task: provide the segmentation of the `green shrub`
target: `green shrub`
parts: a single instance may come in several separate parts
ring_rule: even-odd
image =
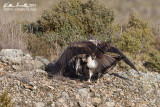
[[[0,94],[0,107],[13,107],[14,106],[12,102],[11,101],[11,97],[8,96],[8,92],[4,92],[1,96]]]
[[[107,8],[96,0],[88,0],[87,2],[83,2],[79,0],[62,0],[57,6],[50,10],[44,11],[41,17],[35,22],[23,25],[25,32],[32,33],[32,36],[29,36],[28,41],[28,48],[33,55],[41,55],[49,57],[53,54],[59,55],[59,51],[67,46],[72,42],[75,41],[85,40],[89,36],[95,36],[99,39],[105,41],[110,40],[121,50],[128,53],[136,58],[136,54],[145,54],[147,57],[146,62],[149,62],[149,66],[155,71],[159,71],[159,52],[152,55],[148,51],[155,46],[155,41],[153,35],[152,30],[148,24],[148,22],[142,19],[135,13],[131,13],[129,19],[128,24],[121,27],[117,25],[113,24],[114,19],[114,15],[113,11]],[[156,45],[157,47],[160,45]]]
[[[38,37],[40,36],[44,36],[49,35],[50,38],[56,38],[56,41],[61,41],[57,43],[59,44],[58,45],[63,47],[68,44],[74,40],[78,40],[76,39],[79,38],[83,39],[89,36],[91,36],[95,35],[104,40],[104,38],[106,41],[109,37],[105,34],[112,36],[113,31],[114,32],[112,24],[114,20],[114,15],[113,11],[100,4],[97,0],[89,0],[89,1],[85,3],[80,1],[81,0],[63,0],[55,7],[53,9],[44,11],[40,19],[33,23],[23,25],[24,30],[28,32],[29,33],[33,33],[37,35]],[[53,40],[55,41],[55,39],[51,39]],[[47,41],[51,42],[51,40]]]
[[[146,58],[147,58],[147,63],[146,61],[145,66],[153,71],[155,71],[160,73],[160,52],[156,50],[152,49],[154,50],[150,50]]]
[[[128,24],[125,29],[121,35],[117,40],[116,42],[118,47],[122,50],[130,53],[131,54],[146,53],[152,45],[154,42],[152,31],[147,22],[139,18],[137,14],[131,13],[130,16]]]
[[[37,37],[34,35],[30,34],[29,36],[28,34],[27,43],[28,43],[27,48],[31,53],[33,57],[36,56],[45,56],[47,58],[51,58],[49,57],[53,54],[54,55],[55,54],[53,50],[53,46],[52,48],[51,45],[47,42],[47,38],[45,36]]]

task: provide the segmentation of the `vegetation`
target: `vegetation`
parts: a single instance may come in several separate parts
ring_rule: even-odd
[[[152,50],[151,52],[150,50],[147,56],[147,60],[144,65],[151,71],[155,71],[160,73],[160,52],[156,50]]]
[[[147,67],[148,68],[158,72],[160,71],[159,57],[160,55],[160,25],[151,26],[150,21],[142,19],[141,16],[144,18],[145,11],[139,10],[141,17],[137,14],[133,12],[124,16],[124,11],[123,6],[132,7],[137,6],[134,4],[142,4],[147,5],[147,9],[151,9],[152,6],[148,7],[149,2],[153,2],[148,0],[144,2],[144,0],[138,0],[134,1],[130,0],[126,0],[122,1],[118,0],[112,1],[114,5],[111,6],[111,0],[106,0],[107,4],[105,2],[102,6],[102,1],[98,2],[98,0],[89,0],[85,2],[81,0],[61,0],[58,4],[58,0],[55,0],[57,5],[51,9],[43,11],[43,13],[38,16],[37,13],[35,17],[31,17],[35,14],[29,15],[25,13],[21,16],[17,16],[21,14],[15,14],[17,18],[16,19],[13,12],[11,16],[5,15],[1,15],[0,20],[1,25],[0,26],[0,49],[7,48],[18,48],[28,52],[28,51],[34,56],[38,55],[47,57],[49,60],[52,57],[59,56],[66,47],[69,44],[74,41],[78,41],[86,39],[89,36],[95,36],[99,39],[105,41],[110,41],[131,58],[135,59],[135,63],[139,61],[144,62]],[[154,13],[153,17],[158,17],[158,14],[156,14],[156,6],[158,6],[158,2],[155,6],[154,10],[147,10],[144,8],[147,12],[152,11],[151,14]],[[105,6],[113,8],[114,12],[109,8],[106,8]],[[121,23],[123,18],[126,23]],[[22,21],[18,19],[21,17],[23,19]],[[122,5],[118,4],[123,1]],[[126,8],[128,13],[129,8]],[[2,19],[6,17],[8,19]],[[124,17],[120,16],[123,14]],[[122,13],[121,15],[118,13]],[[23,20],[27,20],[27,22]]]
[[[14,106],[12,102],[11,101],[11,97],[8,96],[8,92],[4,92],[1,96],[0,94],[0,107],[13,107]]]
[[[40,19],[38,19],[35,23],[31,23],[27,25],[24,26],[25,32],[27,29],[27,32],[35,34],[39,37],[40,36],[46,36],[48,42],[56,43],[58,46],[63,47],[75,40],[82,40],[89,36],[94,35],[104,40],[104,39],[107,40],[106,34],[112,36],[112,31],[111,31],[113,28],[112,24],[114,20],[114,16],[113,11],[100,4],[96,1],[92,0],[90,0],[86,3],[84,3],[79,0],[64,0],[59,3],[58,6],[50,10],[46,11],[44,11]]]
[[[55,7],[53,9],[44,11],[41,17],[35,22],[23,25],[24,30],[31,34],[32,32],[32,39],[29,39],[28,42],[29,43],[28,48],[30,51],[36,55],[38,54],[42,55],[45,48],[45,56],[50,56],[51,52],[53,52],[58,55],[58,51],[54,51],[56,50],[65,48],[67,45],[73,41],[83,40],[90,36],[95,36],[101,40],[110,41],[123,51],[128,53],[136,58],[136,56],[142,54],[147,57],[139,60],[143,61],[148,62],[148,67],[154,70],[159,72],[160,68],[159,59],[159,51],[155,49],[157,46],[153,30],[149,25],[147,21],[140,18],[136,13],[132,12],[130,13],[128,23],[121,26],[117,25],[113,23],[115,18],[113,11],[107,8],[95,0],[90,0],[85,3],[78,0],[63,0]],[[156,51],[156,53],[152,53]]]
[[[123,27],[125,28],[122,34],[119,38],[117,38],[115,42],[116,42],[118,47],[122,50],[126,51],[132,54],[145,53],[149,50],[154,42],[154,38],[152,32],[152,31],[148,24],[145,20],[140,19],[137,14],[133,13],[131,13],[129,19],[128,24],[125,26]]]

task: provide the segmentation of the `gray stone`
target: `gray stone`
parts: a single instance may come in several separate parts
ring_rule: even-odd
[[[5,69],[1,68],[0,67],[0,71],[3,71]]]
[[[53,90],[54,88],[55,87],[49,86],[48,87]]]
[[[24,58],[29,60],[33,60],[33,58],[30,54],[26,54],[24,57]]]
[[[42,62],[43,64],[47,65],[51,62],[49,61],[42,56],[37,56],[36,55],[35,60],[38,60]]]
[[[36,69],[36,73],[41,73],[46,74],[46,71],[40,69]]]
[[[80,96],[84,97],[88,96],[88,90],[85,88],[80,89],[78,91]]]
[[[157,75],[157,79],[160,80],[160,75]]]
[[[64,92],[63,91],[61,95],[63,100],[66,101],[68,98],[69,100],[69,96],[68,93]]]
[[[139,71],[137,72],[137,71],[133,69],[129,69],[126,73],[131,75],[135,77],[140,76],[138,73],[139,72],[141,75],[141,72]]]
[[[41,61],[37,60],[35,60],[34,63],[35,63],[35,67],[39,69],[44,69],[44,65],[45,66]]]
[[[61,103],[57,101],[56,103],[55,101],[55,107],[61,107],[63,105]]]
[[[22,79],[22,83],[24,83],[29,84],[30,82],[30,78],[28,77],[23,77]]]
[[[21,65],[22,69],[28,71],[35,69],[36,67],[35,63],[32,57],[31,58],[29,54],[27,54],[27,55],[23,57]]]
[[[41,102],[37,102],[35,105],[37,106],[35,107],[45,107],[45,103]]]
[[[110,75],[108,74],[106,74],[102,77],[109,78],[110,78]]]
[[[41,56],[36,56],[35,60],[35,64],[37,68],[44,69],[46,68],[44,67],[50,63],[48,60]]]
[[[0,60],[6,63],[11,64],[21,64],[22,57],[24,56],[24,52],[23,54],[22,50],[16,49],[2,49],[0,53]]]
[[[19,65],[18,65],[12,65],[12,68],[17,71],[22,69],[21,68]]]
[[[114,107],[115,106],[115,102],[106,102],[106,106],[109,107]]]
[[[80,107],[87,107],[87,104],[81,101],[79,101],[78,104]]]
[[[100,98],[96,97],[91,99],[93,100],[92,101],[93,105],[97,105],[101,103],[102,101]]]
[[[55,103],[53,102],[52,101],[51,107],[55,107]]]

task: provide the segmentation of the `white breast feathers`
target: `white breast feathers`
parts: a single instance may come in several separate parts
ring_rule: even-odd
[[[90,68],[94,68],[92,69],[97,68],[98,64],[96,60],[92,59],[92,57],[90,55],[87,59],[87,66]]]

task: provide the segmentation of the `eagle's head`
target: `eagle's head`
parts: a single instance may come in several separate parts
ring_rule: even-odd
[[[95,37],[89,37],[87,40],[93,43],[97,46],[102,42]]]

